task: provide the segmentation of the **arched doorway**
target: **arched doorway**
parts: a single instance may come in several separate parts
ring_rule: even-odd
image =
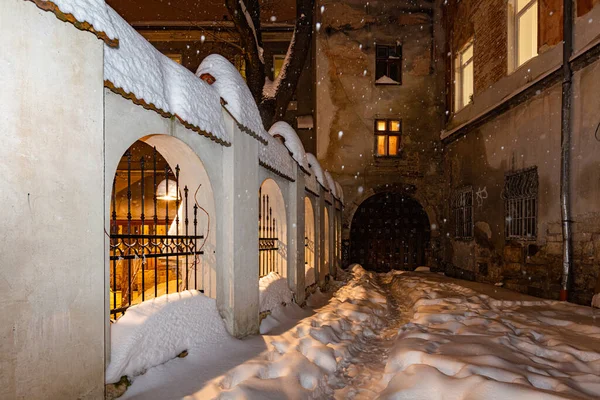
[[[314,212],[311,200],[306,196],[304,201],[305,205],[305,285],[310,286],[316,282],[315,277],[315,221]]]
[[[202,163],[192,150],[182,142],[165,135],[153,135],[142,138],[131,145],[120,159],[115,171],[110,200],[109,228],[110,238],[109,286],[110,314],[112,319],[118,318],[131,306],[162,295],[187,290],[199,290],[212,297],[216,294],[214,287],[216,264],[214,254],[215,245],[214,224],[216,219],[212,187]]]
[[[277,273],[282,277],[287,277],[287,236],[286,207],[282,192],[278,184],[274,180],[269,178],[262,183],[259,190],[259,219],[258,223],[259,243],[259,279],[273,272]]]
[[[387,192],[374,195],[362,203],[357,210],[352,220],[350,236],[351,242],[350,254],[352,262],[357,262],[367,269],[382,272],[393,270],[413,270],[426,262],[425,253],[428,247],[430,238],[430,224],[427,216],[421,205],[416,200],[400,193]]]

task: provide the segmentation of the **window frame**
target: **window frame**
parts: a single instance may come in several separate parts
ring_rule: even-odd
[[[401,155],[402,134],[403,126],[401,118],[374,118],[374,154],[375,158],[399,158]],[[392,155],[389,154],[389,140],[390,136],[397,138],[396,154]],[[385,137],[385,144],[386,154],[379,154],[378,149],[378,139],[380,136]],[[397,122],[399,126],[398,127],[398,131],[394,131],[390,129],[390,122]],[[386,125],[386,129],[382,131],[378,129],[378,122],[382,122],[380,121],[384,121]]]
[[[398,86],[402,85],[402,62],[403,60],[402,45],[398,44],[394,45],[376,44],[375,47],[375,85],[386,86],[384,85]],[[395,65],[398,72],[398,76],[397,83],[379,83],[376,81],[384,76],[377,76],[377,67],[380,62],[386,62],[386,74],[383,74],[391,79],[390,72],[390,65]],[[379,57],[379,48],[386,48],[387,57]],[[395,48],[396,58],[390,58],[389,51],[390,48]]]
[[[508,70],[511,74],[539,55],[539,32],[540,34],[539,24],[540,20],[539,15],[540,9],[539,4],[539,0],[529,0],[521,10],[517,11],[517,0],[509,0],[508,5],[508,39],[509,43],[508,50]],[[535,32],[536,44],[535,54],[528,59],[520,63],[519,56],[519,43],[520,19],[531,7],[536,7],[536,21],[537,31]]]
[[[457,240],[472,240],[474,237],[474,194],[472,186],[464,186],[454,191],[451,200],[451,209],[454,232],[454,238]]]
[[[273,66],[272,73],[272,80],[275,81],[278,77],[279,74],[276,74],[276,61],[280,59],[282,63],[282,67],[279,72],[280,74],[282,69],[285,62],[286,54],[273,54],[272,59],[272,68]]]
[[[539,184],[539,178],[537,166],[505,173],[504,186],[502,194],[504,201],[504,217],[505,227],[504,232],[505,240],[532,241],[536,241],[539,232],[538,228]],[[522,192],[512,193],[511,186],[518,188]],[[513,219],[514,213],[517,213],[518,217]]]
[[[475,51],[474,40],[472,37],[460,50],[456,52],[454,59],[455,78],[454,87],[454,112],[458,112],[468,105],[472,103],[472,98],[474,95],[474,77],[475,73],[474,66],[474,57]],[[472,84],[473,89],[467,103],[463,97],[465,79],[464,78],[464,69],[470,65],[473,65]],[[463,62],[463,55],[470,49],[472,49],[472,54],[470,58]]]

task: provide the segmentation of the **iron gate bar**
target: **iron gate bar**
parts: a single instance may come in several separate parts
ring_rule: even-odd
[[[165,292],[169,294],[169,257],[176,257],[176,291],[181,290],[180,279],[180,257],[185,257],[185,288],[189,288],[189,268],[194,268],[194,288],[198,290],[197,270],[198,256],[204,254],[202,246],[198,247],[198,240],[203,240],[206,236],[198,234],[197,220],[198,204],[193,206],[194,218],[194,234],[189,236],[189,191],[187,185],[182,189],[185,194],[184,222],[185,226],[185,234],[180,234],[180,221],[179,209],[181,201],[179,180],[180,168],[176,165],[174,183],[170,176],[173,172],[167,163],[164,168],[167,201],[169,195],[169,185],[175,185],[176,192],[175,203],[176,208],[175,223],[175,235],[169,235],[169,202],[165,201],[164,234],[158,234],[159,223],[157,190],[158,162],[158,153],[155,147],[152,154],[153,212],[153,224],[148,224],[146,220],[146,160],[143,154],[139,161],[140,180],[134,183],[132,177],[132,166],[133,162],[131,149],[126,152],[122,159],[126,164],[126,187],[127,215],[119,219],[117,201],[117,180],[122,170],[117,171],[113,184],[110,238],[110,262],[112,262],[112,305],[110,313],[115,318],[133,305],[134,284],[138,294],[135,296],[143,302],[146,298],[146,260],[154,260],[154,296],[158,297],[158,287],[162,280],[159,276],[159,259],[165,259]],[[134,220],[132,209],[133,197],[133,184],[136,191],[141,190],[140,200],[141,208],[139,219]],[[135,270],[131,260],[141,260],[141,266],[135,263]],[[141,270],[141,288],[136,277]],[[121,304],[118,304],[117,295],[121,290]],[[118,276],[118,266],[122,274]]]
[[[271,272],[276,272],[277,258],[277,252],[279,249],[277,245],[279,239],[275,236],[277,229],[276,219],[274,218],[268,195],[262,195],[262,187],[259,191],[259,273],[259,277],[265,276]]]

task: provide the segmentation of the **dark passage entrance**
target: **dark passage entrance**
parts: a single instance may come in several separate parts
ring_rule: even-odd
[[[394,269],[401,270],[412,270],[425,263],[425,252],[428,246],[430,238],[430,225],[427,215],[419,203],[411,198],[398,193],[383,193],[372,196],[362,203],[354,215],[351,227],[350,262],[359,262],[365,269],[383,272]]]

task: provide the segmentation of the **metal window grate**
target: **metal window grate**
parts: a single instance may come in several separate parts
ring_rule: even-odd
[[[473,191],[472,187],[466,187],[456,191],[452,197],[451,202],[452,211],[454,226],[454,237],[458,239],[473,239]]]
[[[537,166],[527,169],[506,174],[504,187],[502,195],[505,201],[505,237],[508,239],[535,240],[537,235],[538,195],[538,179]]]

